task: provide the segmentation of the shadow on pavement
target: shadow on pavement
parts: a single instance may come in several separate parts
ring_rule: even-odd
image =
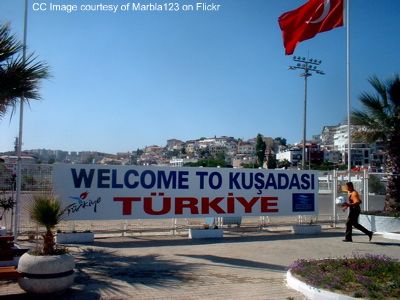
[[[75,280],[75,284],[81,284],[85,285],[88,281],[90,284],[106,286],[109,289],[114,289],[118,292],[121,292],[118,285],[110,283],[110,278],[129,284],[135,284],[137,283],[161,287],[166,286],[171,287],[182,283],[191,279],[189,275],[195,266],[186,264],[180,262],[161,259],[158,255],[128,256],[115,255],[114,251],[86,249],[75,254],[76,262],[77,276]],[[90,274],[96,274],[94,277]]]
[[[400,246],[400,242],[397,243],[393,242],[376,242],[372,241],[371,244],[373,244],[381,246]]]
[[[76,268],[76,275],[73,286],[62,294],[56,295],[53,294],[48,296],[44,295],[29,295],[18,288],[19,292],[11,295],[0,296],[0,299],[26,299],[39,300],[55,299],[60,300],[79,299],[102,299],[106,293],[108,298],[117,299],[131,299],[132,297],[127,286],[143,285],[150,286],[154,288],[173,287],[179,288],[184,283],[193,280],[192,275],[196,268],[196,264],[188,264],[180,262],[162,259],[157,255],[127,256],[117,255],[113,250],[93,249],[90,248],[72,252],[75,258]]]
[[[153,247],[160,247],[202,245],[207,244],[221,244],[238,243],[271,241],[290,240],[325,238],[336,237],[341,237],[345,234],[341,232],[331,232],[324,232],[314,235],[297,235],[290,233],[271,233],[253,234],[241,233],[227,234],[224,238],[204,239],[188,239],[188,237],[176,236],[161,236],[125,237],[97,239],[91,245],[98,247],[105,247],[118,249],[119,248],[130,248]]]
[[[177,254],[177,256],[187,257],[199,259],[207,260],[213,263],[222,264],[243,268],[260,269],[264,270],[267,269],[271,271],[277,271],[281,272],[284,271],[288,271],[286,266],[265,263],[254,261],[243,259],[234,258],[217,256],[213,255],[193,255],[181,254]]]
[[[101,299],[100,295],[99,295],[95,293],[86,293],[82,294],[80,291],[78,292],[73,289],[70,289],[61,294],[41,295],[27,294],[25,293],[9,295],[0,296],[0,300],[39,300],[37,299],[44,300],[55,300],[53,299],[62,300],[71,300],[69,299],[76,300],[81,299],[90,300],[94,300]]]

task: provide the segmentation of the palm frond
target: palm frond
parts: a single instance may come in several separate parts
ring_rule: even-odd
[[[388,104],[387,90],[385,85],[376,75],[372,76],[368,79],[369,82],[376,91],[382,100],[384,106],[387,106]]]
[[[22,44],[16,39],[15,35],[11,35],[10,32],[10,27],[8,23],[7,23],[0,26],[0,63],[5,61],[16,54],[20,51],[22,50]]]
[[[29,207],[29,212],[32,219],[39,224],[43,226],[49,231],[55,227],[61,220],[64,212],[62,208],[61,209],[61,204],[59,200],[52,196],[46,195],[39,195],[34,197],[34,201],[31,207]]]
[[[395,75],[392,79],[384,83],[375,76],[371,77],[369,81],[375,90],[376,94],[364,93],[360,96],[360,100],[363,105],[364,111],[353,111],[351,116],[354,124],[365,126],[358,132],[359,136],[363,136],[371,141],[383,140],[386,153],[386,161],[385,166],[388,173],[398,174],[400,170],[400,156],[397,154],[400,153],[400,138],[399,134],[400,130],[400,80],[399,75]],[[400,210],[399,200],[400,186],[400,176],[389,176],[388,179],[385,202],[385,210]]]
[[[9,59],[0,71],[0,115],[5,114],[8,108],[14,108],[18,101],[22,98],[27,102],[32,99],[35,100],[40,100],[41,98],[39,91],[41,81],[50,77],[49,68],[46,63],[37,60],[37,57],[31,54],[24,60],[21,55],[15,59]]]
[[[362,93],[359,98],[360,102],[363,104],[364,108],[369,114],[378,117],[376,118],[380,118],[386,115],[387,105],[383,105],[385,104],[378,98],[374,96],[367,93]]]
[[[388,89],[389,99],[392,103],[395,109],[393,113],[399,117],[400,117],[400,78],[398,74],[396,74],[392,80],[388,81]]]
[[[9,24],[4,24],[0,26],[0,119],[4,116],[10,107],[13,113],[16,105],[21,98],[28,103],[31,100],[40,100],[41,98],[39,91],[41,81],[50,77],[49,68],[45,62],[39,61],[37,56],[30,54],[24,59],[20,53],[23,47],[21,43],[16,39],[15,35],[11,35]]]
[[[351,116],[351,124],[360,126],[357,133],[355,135],[356,138],[363,141],[371,143],[375,142],[378,140],[386,140],[386,126],[381,126],[384,124],[380,120],[375,118],[371,118],[366,112],[358,111],[354,111]]]

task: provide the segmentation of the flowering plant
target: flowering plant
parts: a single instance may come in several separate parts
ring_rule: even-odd
[[[357,297],[361,297],[383,299],[396,299],[400,298],[400,262],[384,255],[374,255],[368,254],[363,256],[359,256],[339,258],[333,258],[318,260],[311,260],[301,259],[296,261],[289,267],[292,274],[312,286]]]

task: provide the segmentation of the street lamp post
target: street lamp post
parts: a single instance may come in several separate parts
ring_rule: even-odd
[[[316,67],[323,62],[320,60],[314,59],[297,56],[294,56],[293,59],[297,64],[293,66],[289,66],[289,70],[293,70],[300,69],[305,71],[299,75],[304,78],[304,82],[305,86],[304,91],[304,101],[303,124],[303,137],[302,160],[302,169],[304,170],[306,166],[305,160],[306,158],[305,150],[306,146],[306,141],[307,109],[307,78],[311,76],[313,71],[317,74],[323,75],[326,73]]]
[[[14,239],[16,242],[19,232],[20,211],[21,203],[21,196],[22,176],[21,172],[22,164],[22,139],[23,127],[24,105],[25,97],[24,93],[22,93],[20,101],[19,131],[18,141],[17,148],[17,159],[16,182],[16,197],[15,206],[14,225],[13,229]],[[24,11],[24,22],[22,52],[23,50],[22,59],[25,65],[26,60],[27,28],[28,4],[28,0],[25,0]]]

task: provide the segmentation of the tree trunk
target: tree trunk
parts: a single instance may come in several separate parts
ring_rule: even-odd
[[[387,156],[387,164],[386,162],[387,169],[386,171],[391,174],[388,177],[384,210],[387,211],[400,211],[400,135],[396,134],[398,135],[393,136],[389,144]]]
[[[46,234],[43,236],[44,240],[43,245],[43,254],[46,255],[50,255],[54,254],[54,247],[55,243],[54,240],[54,236],[51,230],[47,230]]]

